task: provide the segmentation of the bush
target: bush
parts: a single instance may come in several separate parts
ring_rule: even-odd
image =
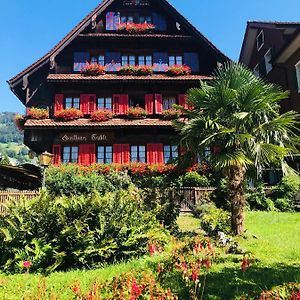
[[[254,189],[249,190],[246,196],[247,201],[251,210],[272,211],[276,210],[274,203],[271,198],[267,197],[264,187],[261,183]]]
[[[162,113],[163,118],[167,120],[179,119],[178,118],[180,117],[181,113],[181,111],[180,110],[172,109],[167,109],[169,110],[164,110]]]
[[[56,270],[66,270],[70,268],[94,268],[104,263],[109,263],[143,255],[148,252],[148,244],[153,242],[162,246],[167,242],[168,233],[158,223],[155,216],[151,211],[147,211],[137,190],[130,189],[129,191],[119,191],[101,196],[97,195],[66,197],[53,198],[44,192],[38,199],[27,202],[11,204],[8,211],[9,215],[4,217],[0,217],[0,225],[1,229],[0,236],[0,269],[7,272],[19,272],[23,270],[23,262],[28,261],[32,264],[30,271],[49,272]]]
[[[274,201],[275,208],[282,212],[289,212],[294,211],[294,205],[293,201],[290,200],[292,199],[284,198],[279,198]]]
[[[180,179],[179,179],[184,187],[206,187],[210,186],[210,182],[208,178],[206,176],[198,174],[200,173],[193,171],[191,172],[187,172],[186,174],[182,175]]]

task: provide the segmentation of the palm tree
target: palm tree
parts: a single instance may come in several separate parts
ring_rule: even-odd
[[[229,63],[223,67],[216,70],[213,76],[213,80],[208,83],[200,81],[200,88],[191,89],[188,93],[187,103],[194,108],[191,110],[183,109],[187,117],[185,120],[174,121],[174,125],[181,135],[180,142],[186,153],[194,155],[201,154],[206,147],[214,146],[219,150],[210,157],[210,162],[216,169],[221,170],[228,180],[229,196],[231,203],[231,221],[233,233],[237,235],[243,234],[244,230],[245,183],[247,169],[255,168],[259,173],[268,166],[281,165],[284,173],[290,169],[284,159],[297,151],[296,146],[298,142],[298,115],[294,112],[280,113],[280,100],[288,98],[288,92],[284,92],[278,87],[265,82],[261,79],[254,76],[252,72],[241,65],[236,63]]]

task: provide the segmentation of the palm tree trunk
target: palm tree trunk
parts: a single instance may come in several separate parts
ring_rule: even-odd
[[[245,192],[244,186],[245,172],[245,168],[242,166],[236,166],[229,169],[229,196],[231,204],[231,224],[232,230],[235,235],[242,235],[244,232],[244,222]]]

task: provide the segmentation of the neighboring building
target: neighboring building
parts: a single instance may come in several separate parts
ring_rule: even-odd
[[[223,54],[165,0],[105,0],[93,11],[60,42],[49,52],[39,60],[9,81],[10,88],[26,107],[48,107],[50,111],[50,119],[40,120],[27,120],[25,126],[25,144],[38,154],[46,150],[54,153],[54,162],[76,162],[87,165],[95,162],[102,163],[126,163],[131,162],[166,163],[179,155],[176,143],[178,139],[170,121],[162,119],[161,112],[171,107],[173,103],[185,105],[185,92],[190,88],[199,86],[199,80],[209,80],[212,72],[219,64],[222,64],[229,59]],[[119,33],[117,29],[120,23],[146,23],[154,23],[155,27],[152,33],[142,34]],[[118,71],[122,65],[152,65],[155,71],[152,76],[130,76],[118,75]],[[81,108],[85,117],[75,121],[64,122],[53,120],[54,113],[65,107]],[[86,61],[99,63],[106,66],[106,74],[97,77],[85,76],[79,72],[81,67],[85,65]],[[111,109],[116,115],[112,120],[99,123],[90,122],[89,116],[97,107]],[[169,77],[165,74],[167,67],[175,64],[180,65],[185,64],[191,67],[192,75]],[[146,109],[148,116],[144,119],[127,119],[128,107],[138,106]]]
[[[300,22],[271,22],[249,21],[247,27],[242,47],[239,61],[253,70],[254,74],[267,80],[272,83],[279,84],[284,89],[290,91],[290,98],[282,101],[282,112],[293,110],[300,112]]]
[[[247,25],[246,31],[242,47],[239,61],[251,69],[255,75],[265,79],[272,83],[280,85],[285,90],[290,90],[290,97],[281,103],[282,112],[293,110],[300,113],[300,22],[270,22],[250,21]],[[264,174],[264,180],[271,184],[276,184],[281,177],[281,170],[270,170]],[[300,164],[298,159],[294,159],[291,163],[296,170],[300,170]]]

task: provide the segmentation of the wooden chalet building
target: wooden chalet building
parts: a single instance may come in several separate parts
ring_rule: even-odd
[[[54,153],[54,164],[71,162],[87,165],[94,163],[126,163],[130,162],[167,163],[178,156],[177,137],[170,120],[165,120],[162,116],[162,111],[171,108],[174,103],[185,105],[185,94],[188,89],[199,86],[199,80],[209,80],[213,70],[228,59],[172,6],[165,0],[105,0],[94,10],[48,53],[26,69],[8,81],[11,89],[27,108],[34,107],[49,108],[49,118],[40,120],[28,119],[25,124],[24,140],[26,145],[38,154],[46,150]],[[125,65],[144,65],[153,66],[154,74],[150,76],[120,75],[118,70]],[[53,115],[60,110],[71,107],[80,109],[85,116],[77,120],[69,121],[56,121]],[[135,34],[118,30],[119,25],[124,24],[154,24],[155,28],[151,32]],[[80,71],[86,62],[95,63],[105,66],[105,74],[97,76],[84,76]],[[104,108],[114,111],[114,118],[104,122],[91,122],[90,115],[93,111]],[[167,66],[187,64],[191,69],[192,73],[188,75],[172,77],[166,75]],[[128,119],[128,108],[137,106],[144,108],[148,113],[146,118],[138,119]]]

